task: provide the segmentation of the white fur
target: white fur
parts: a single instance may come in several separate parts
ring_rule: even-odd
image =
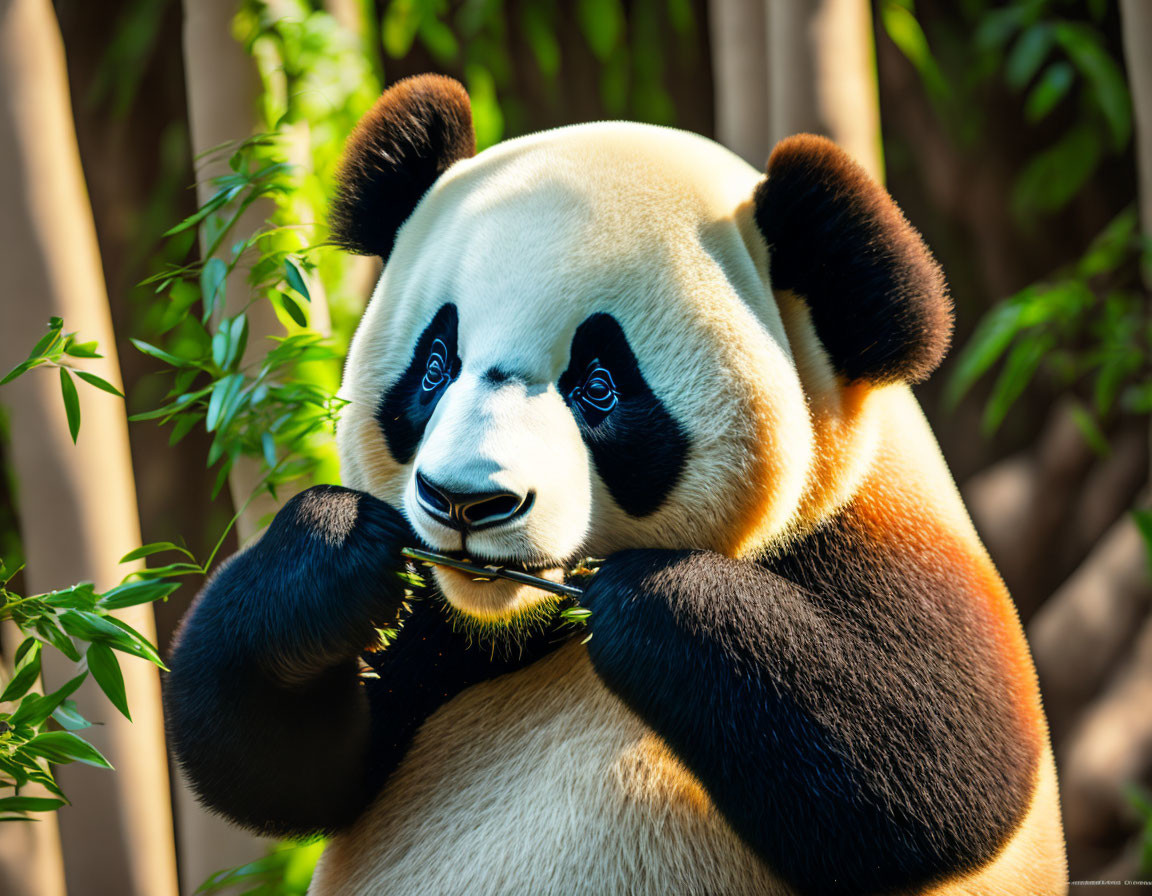
[[[759,894],[781,896],[789,892],[725,823],[700,785],[643,724],[602,686],[581,646],[573,644],[526,670],[473,688],[430,718],[376,803],[349,832],[331,841],[313,881],[312,896],[376,896],[380,894],[436,894],[440,896],[566,896],[578,894]]]

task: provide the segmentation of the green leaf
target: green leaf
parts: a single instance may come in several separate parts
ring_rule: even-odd
[[[171,236],[196,225],[214,211],[233,199],[243,189],[246,184],[240,183],[222,189],[212,196],[198,211],[164,233],[164,237]]]
[[[495,80],[491,72],[482,65],[470,64],[465,68],[466,84],[472,103],[472,113],[478,147],[485,148],[499,142],[503,135],[505,127],[505,122],[496,91]]]
[[[1035,123],[1045,118],[1067,93],[1073,82],[1074,70],[1068,63],[1061,61],[1049,65],[1039,81],[1029,93],[1025,107],[1026,116],[1029,122]]]
[[[996,430],[1003,421],[1008,411],[1025,389],[1052,346],[1052,337],[1047,333],[1018,342],[1013,348],[998,378],[985,410],[983,424],[985,431],[990,433]]]
[[[105,594],[99,601],[101,607],[110,610],[116,610],[145,603],[151,603],[167,597],[179,588],[179,582],[151,581],[146,580],[133,582],[118,586]]]
[[[54,346],[56,342],[60,337],[63,324],[62,318],[52,317],[48,324],[48,332],[40,338],[29,354],[29,360],[42,357],[48,353]]]
[[[1089,249],[1076,264],[1076,272],[1079,277],[1086,279],[1117,270],[1128,255],[1134,251],[1134,240],[1137,234],[1138,218],[1135,205],[1129,207],[1115,217],[1093,241]]]
[[[1111,452],[1110,446],[1104,434],[1093,415],[1077,402],[1071,405],[1069,410],[1074,423],[1080,431],[1089,447],[1097,454],[1102,457],[1107,457]]]
[[[1131,97],[1122,71],[1103,45],[1100,36],[1090,27],[1082,23],[1062,22],[1054,26],[1055,37],[1091,86],[1086,96],[1100,109],[1111,133],[1113,149],[1118,151],[1128,144],[1131,133]]]
[[[118,641],[123,640],[123,633],[117,626],[113,625],[107,617],[94,613],[82,610],[69,609],[59,614],[60,623],[69,634],[82,640],[88,641],[107,640]]]
[[[624,28],[624,15],[618,0],[577,0],[576,11],[577,21],[590,49],[597,58],[602,61],[606,60],[620,41]]]
[[[559,615],[567,621],[578,624],[587,624],[588,619],[592,617],[592,613],[589,609],[582,607],[570,607],[561,611]]]
[[[414,0],[392,0],[387,6],[382,17],[381,28],[382,43],[387,53],[393,58],[400,59],[407,55],[415,38],[422,16],[422,11]]]
[[[1053,47],[1054,37],[1051,26],[1041,23],[1026,28],[1016,42],[1006,60],[1005,77],[1009,86],[1015,90],[1020,90],[1033,78]]]
[[[285,293],[280,293],[280,297],[282,306],[292,320],[300,327],[307,327],[307,319],[299,305],[289,296]]]
[[[81,415],[78,394],[74,383],[66,368],[60,367],[61,388],[70,434],[73,442],[76,443],[81,420]]]
[[[947,100],[951,93],[951,88],[932,53],[922,28],[912,12],[905,7],[894,3],[884,3],[881,7],[881,19],[888,36],[917,70],[932,101],[938,103]]]
[[[43,797],[14,796],[0,799],[0,812],[27,812],[52,811],[64,805],[66,801],[62,799]]]
[[[434,16],[425,16],[421,22],[417,32],[421,42],[437,62],[441,65],[449,65],[456,61],[460,50],[458,41],[450,28]]]
[[[108,761],[97,749],[76,735],[66,731],[42,733],[28,742],[25,747],[28,752],[45,758],[54,763],[61,764],[77,761],[86,764],[111,769],[112,765]]]
[[[242,313],[232,319],[225,332],[225,343],[222,360],[219,365],[226,370],[233,370],[242,358],[248,340],[249,324],[247,316]],[[215,342],[213,348],[215,353]]]
[[[81,656],[73,643],[60,627],[54,618],[48,617],[41,617],[35,621],[34,627],[38,634],[46,641],[74,662],[80,662]]]
[[[187,414],[179,417],[176,422],[169,438],[169,445],[174,445],[178,443],[194,428],[201,418],[195,414]]]
[[[185,548],[168,541],[161,541],[143,545],[125,554],[118,562],[122,564],[163,552],[176,551],[192,559],[192,554]]]
[[[1004,8],[989,10],[980,16],[975,33],[973,43],[976,49],[986,52],[1000,50],[1023,25],[1025,9],[1019,4],[1012,4]]]
[[[98,344],[95,340],[83,343],[73,343],[66,345],[64,350],[66,354],[73,357],[86,358],[102,358],[103,356],[98,353]]]
[[[122,631],[124,636],[116,645],[116,649],[149,661],[163,670],[167,669],[154,646],[140,633],[122,620],[111,615],[106,618]]]
[[[224,292],[225,284],[228,272],[227,265],[221,259],[213,257],[206,262],[200,272],[200,285],[203,304],[203,317],[206,321],[212,314]]]
[[[274,468],[277,462],[274,437],[268,431],[261,434],[261,445],[265,462],[269,468]]]
[[[131,718],[128,706],[123,676],[117,659],[111,648],[100,642],[90,644],[87,653],[88,668],[93,677],[110,700],[122,714],[130,720]]]
[[[214,432],[222,421],[226,421],[229,417],[229,411],[234,398],[238,395],[244,384],[244,376],[239,373],[234,373],[216,382],[213,386],[205,420],[205,424],[207,432]]]
[[[1084,123],[1076,124],[1055,143],[1032,158],[1019,175],[1013,189],[1012,210],[1021,222],[1027,223],[1036,212],[1052,212],[1063,208],[1080,190],[1097,167],[1102,151],[1101,140],[1095,129]]]
[[[971,387],[1007,350],[1022,324],[1022,305],[1010,301],[993,310],[983,318],[961,352],[945,390],[946,403],[953,408]]]
[[[14,380],[25,373],[30,369],[37,365],[35,361],[30,360],[22,362],[12,369],[0,380],[0,386],[4,385]]]
[[[88,678],[88,672],[81,672],[55,691],[43,696],[25,700],[13,715],[10,721],[13,725],[20,724],[25,724],[35,727],[41,725],[58,707],[69,696]]]
[[[296,262],[290,258],[285,258],[285,273],[287,281],[290,287],[300,294],[307,301],[311,301],[310,294],[304,277]]]
[[[65,700],[52,712],[52,716],[61,726],[70,731],[81,730],[91,727],[91,723],[80,714],[76,702],[72,700]]]
[[[75,373],[80,379],[101,390],[118,397],[123,398],[123,394],[114,386],[106,380],[94,374],[84,371],[76,370]]]
[[[14,666],[19,667],[26,657],[33,653],[37,646],[37,642],[35,638],[31,637],[27,637],[18,646],[14,654],[13,660]]]
[[[140,340],[133,338],[130,340],[137,349],[143,353],[159,359],[172,366],[181,368],[189,366],[189,360],[181,358]]]
[[[182,576],[191,573],[201,575],[206,572],[199,563],[179,561],[179,562],[153,567],[138,571],[133,574],[142,579],[153,580],[161,578],[170,578],[174,576]]]
[[[550,79],[559,73],[561,61],[560,45],[555,32],[555,26],[549,11],[544,5],[528,3],[519,7],[521,28],[533,54],[541,74]]]
[[[4,703],[17,700],[24,696],[33,685],[40,674],[41,668],[41,657],[42,643],[34,639],[26,639],[22,645],[32,642],[18,661],[15,673],[0,695],[0,703]]]

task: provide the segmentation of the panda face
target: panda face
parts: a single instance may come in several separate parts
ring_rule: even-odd
[[[454,167],[435,184],[403,228],[349,354],[342,394],[347,401],[338,436],[345,482],[399,506],[428,546],[483,562],[516,565],[557,581],[573,561],[630,547],[696,547],[738,554],[762,549],[785,532],[795,516],[812,451],[812,423],[778,310],[767,285],[766,253],[750,214],[757,173],[716,145],[689,134],[637,125],[605,124],[568,128],[506,143]],[[436,579],[447,600],[466,614],[493,622],[509,621],[549,599],[544,591],[503,581],[477,582],[463,574],[437,568]]]

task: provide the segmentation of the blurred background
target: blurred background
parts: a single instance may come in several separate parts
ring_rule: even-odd
[[[1152,390],[1152,266],[1152,2],[1100,0],[216,0],[0,0],[0,373],[24,361],[53,315],[103,353],[81,368],[124,390],[126,401],[83,385],[72,406],[57,377],[37,369],[0,388],[0,546],[13,594],[34,594],[88,580],[107,590],[144,561],[116,562],[143,542],[176,542],[206,568],[244,543],[287,495],[316,481],[339,481],[330,441],[341,358],[378,272],[377,261],[346,257],[325,246],[324,213],[342,140],[383,87],[406,75],[434,70],[458,77],[471,92],[479,145],[570,122],[622,117],[684,128],[715,138],[761,168],[777,139],[806,130],[837,139],[888,188],[937,253],[949,278],[958,318],[952,354],[918,394],[987,546],[1013,594],[1032,644],[1056,747],[1072,880],[1152,877],[1152,590],[1148,485]],[[273,894],[303,893],[319,846],[263,843],[204,814],[165,757],[156,667],[126,656],[121,664],[130,723],[90,681],[74,697],[94,726],[84,732],[118,770],[66,764],[57,776],[73,804],[0,826],[0,894],[189,894],[216,871],[247,865],[213,885]],[[202,577],[191,574],[166,601],[132,607],[120,616],[164,652]],[[75,662],[44,651],[45,690],[69,678]],[[5,656],[11,665],[16,641],[7,630]]]

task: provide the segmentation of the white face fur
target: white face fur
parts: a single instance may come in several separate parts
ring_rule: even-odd
[[[463,552],[481,562],[519,564],[556,580],[573,560],[634,547],[693,547],[738,554],[760,549],[782,535],[796,511],[813,454],[812,426],[781,318],[767,283],[766,251],[750,214],[757,173],[721,147],[691,134],[629,123],[574,126],[508,142],[452,167],[433,187],[405,224],[351,347],[341,394],[348,401],[337,433],[345,483],[399,507],[420,537],[436,551]],[[492,622],[508,621],[549,598],[538,589],[436,569],[436,579],[446,598],[461,612]]]

